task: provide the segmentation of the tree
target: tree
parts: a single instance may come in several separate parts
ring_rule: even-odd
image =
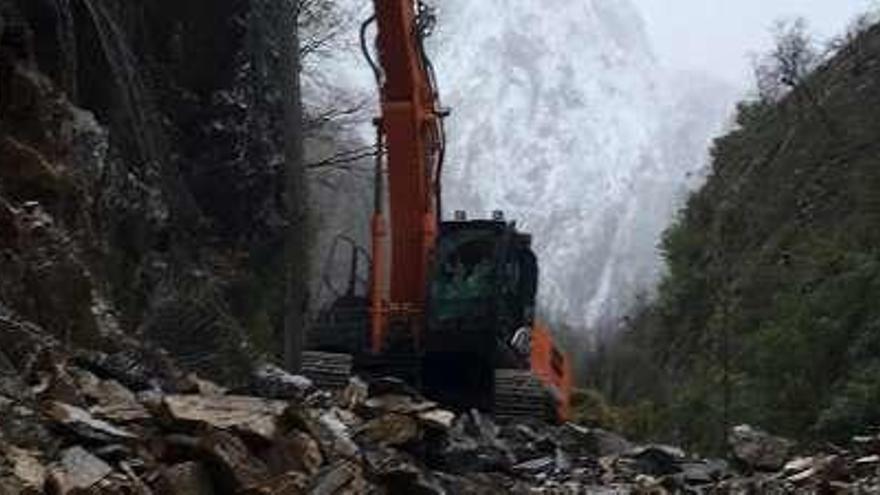
[[[299,30],[299,38],[298,49],[301,61],[310,60],[319,61],[346,49],[347,40],[345,34],[354,32],[356,24],[351,12],[344,8],[339,0],[298,0],[297,11],[297,19]]]
[[[875,1],[872,7],[867,11],[855,17],[850,23],[845,33],[839,36],[833,38],[827,42],[825,56],[830,58],[845,50],[850,50],[856,54],[856,66],[854,69],[858,72],[863,70],[867,65],[871,59],[870,52],[863,41],[865,33],[874,26],[880,23],[880,1]]]
[[[772,29],[774,41],[774,47],[769,53],[755,58],[753,62],[757,88],[760,99],[769,102],[778,102],[794,88],[800,85],[805,79],[818,65],[821,59],[815,41],[809,32],[807,22],[802,18],[797,18],[793,20],[778,20]]]
[[[374,143],[366,143],[360,136],[360,128],[371,120],[375,97],[372,93],[362,94],[350,90],[340,85],[334,66],[361,62],[360,46],[354,42],[352,35],[358,31],[360,9],[355,9],[336,0],[300,0],[298,19],[300,38],[299,50],[301,66],[301,76],[305,105],[303,109],[303,130],[305,138],[307,167],[320,183],[330,186],[333,180],[323,180],[337,171],[366,174],[372,172],[372,158],[376,152]]]
[[[283,355],[285,366],[295,372],[301,369],[310,302],[309,291],[312,265],[310,252],[315,236],[310,212],[309,183],[309,170],[344,167],[375,152],[372,147],[360,147],[336,152],[333,156],[309,164],[305,158],[304,136],[330,131],[347,119],[356,119],[367,105],[360,103],[343,104],[336,100],[330,108],[313,109],[307,113],[303,100],[303,77],[318,77],[318,70],[314,65],[307,67],[303,63],[310,60],[317,65],[337,52],[346,49],[343,34],[351,30],[351,22],[337,2],[330,0],[284,0],[279,13],[279,34],[282,38],[280,49],[284,114],[284,207],[286,215],[285,254],[286,288],[285,292],[283,338]]]
[[[300,86],[301,62],[298,23],[300,0],[289,0],[289,5],[282,9],[280,22],[282,35],[281,52],[283,71],[283,102],[285,110],[284,172],[285,176],[284,201],[287,225],[285,239],[285,275],[286,279],[283,350],[285,366],[294,373],[300,370],[305,341],[305,331],[307,322],[309,273],[310,269],[309,236],[308,186],[303,147],[303,116]]]
[[[802,112],[811,111],[821,120],[829,133],[833,135],[840,135],[839,130],[807,83],[808,76],[814,72],[823,60],[815,40],[809,32],[807,23],[802,17],[791,20],[778,20],[772,30],[774,41],[774,47],[770,52],[755,60],[754,67],[759,100],[766,103],[774,103],[779,102],[790,93],[793,93],[797,118],[803,117]]]

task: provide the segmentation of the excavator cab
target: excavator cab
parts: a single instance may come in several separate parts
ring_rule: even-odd
[[[441,226],[434,258],[434,274],[430,281],[428,330],[442,333],[444,329],[472,327],[474,320],[489,316],[498,320],[498,331],[504,333],[524,325],[534,312],[537,283],[537,263],[530,247],[531,237],[517,231],[515,225],[502,220],[444,221]]]
[[[320,313],[312,328],[307,361],[311,376],[323,386],[343,386],[350,371],[366,375],[396,375],[422,390],[428,397],[460,410],[474,408],[495,413],[497,417],[513,416],[558,419],[567,417],[570,374],[567,359],[556,347],[546,328],[534,319],[539,266],[531,246],[531,236],[496,214],[492,220],[455,220],[440,223],[427,290],[426,320],[419,337],[418,348],[401,363],[398,355],[374,356],[369,349],[369,311],[367,298],[350,292],[342,294]]]
[[[529,369],[531,356],[530,337],[534,317],[538,272],[536,258],[531,248],[531,236],[517,230],[516,225],[503,220],[503,215],[497,212],[491,220],[457,220],[441,222],[434,256],[433,271],[429,284],[426,325],[422,339],[422,386],[428,396],[461,409],[473,407],[485,410],[494,410],[494,393],[486,393],[496,389],[496,369]]]

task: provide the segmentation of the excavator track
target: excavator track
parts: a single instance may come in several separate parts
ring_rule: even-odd
[[[551,393],[535,375],[528,370],[512,369],[497,369],[495,372],[493,412],[498,421],[524,420],[557,421],[556,405]],[[329,390],[345,388],[353,371],[354,363],[352,356],[348,354],[313,351],[306,351],[303,355],[303,363],[302,374],[312,380],[317,387]],[[385,367],[380,367],[389,375],[398,375],[391,372]],[[378,368],[376,375],[380,375]]]
[[[350,377],[352,373],[353,363],[353,359],[351,355],[342,353],[335,353],[315,351],[304,351],[303,358],[302,374],[311,380],[317,387],[330,390],[343,388],[347,386]]]
[[[512,369],[496,369],[495,376],[494,414],[497,420],[502,421],[531,419],[551,422],[557,420],[557,414],[555,408],[555,402],[550,392],[536,376],[528,370]]]

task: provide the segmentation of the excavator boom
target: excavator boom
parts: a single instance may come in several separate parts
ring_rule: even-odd
[[[437,231],[437,189],[442,143],[437,95],[427,58],[424,54],[423,38],[433,21],[429,10],[420,3],[414,4],[412,0],[375,0],[375,20],[378,32],[377,45],[380,67],[381,117],[378,122],[387,154],[387,180],[390,226],[386,225],[382,210],[382,198],[377,198],[377,207],[373,222],[373,255],[378,262],[374,264],[371,289],[372,347],[374,352],[381,352],[389,325],[412,332],[416,338],[423,323],[429,263]],[[389,278],[384,269],[384,238],[390,230],[390,260],[392,268]]]

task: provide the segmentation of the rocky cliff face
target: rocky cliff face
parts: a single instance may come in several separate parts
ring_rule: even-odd
[[[283,108],[276,75],[282,70],[276,48],[279,17],[266,2],[142,2],[0,0],[0,271],[0,305],[2,317],[39,325],[65,342],[78,344],[138,333],[181,352],[184,362],[234,378],[236,363],[242,363],[244,334],[269,339],[276,327],[283,281],[274,275],[280,267],[282,218],[280,199]]]
[[[482,217],[499,208],[534,233],[542,268],[541,300],[549,315],[580,325],[596,325],[620,317],[639,292],[650,290],[658,275],[660,263],[656,248],[662,228],[671,220],[681,198],[704,165],[709,138],[719,129],[731,98],[730,90],[699,75],[678,76],[669,73],[655,61],[639,15],[629,2],[598,0],[571,2],[449,1],[441,3],[437,38],[432,45],[443,97],[454,113],[447,123],[450,140],[445,179],[446,209],[464,209]]]

